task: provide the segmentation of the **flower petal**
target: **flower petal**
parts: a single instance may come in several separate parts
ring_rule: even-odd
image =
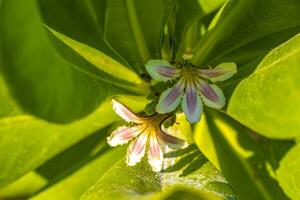
[[[126,121],[128,122],[141,123],[143,122],[143,118],[140,116],[139,116],[132,111],[127,107],[121,103],[116,100],[112,99],[113,110],[122,118]]]
[[[231,77],[236,73],[237,73],[237,67],[235,63],[223,63],[212,69],[199,69],[199,75],[204,78],[206,78],[212,81],[213,82],[223,81],[226,80]]]
[[[197,93],[196,89],[193,84],[187,84],[186,90],[184,95],[183,98],[182,103],[181,105],[184,112],[187,117],[187,118],[190,123],[195,123],[199,121],[200,121],[201,116],[203,109],[201,98]]]
[[[181,78],[173,87],[168,89],[162,93],[159,99],[158,103],[156,107],[156,111],[159,113],[168,113],[173,111],[177,108],[180,103],[181,99],[183,95],[184,87],[185,89],[185,84],[183,80]]]
[[[112,133],[107,139],[107,141],[109,145],[115,147],[113,146],[121,145],[127,143],[127,142],[135,137],[141,133],[145,128],[144,126],[137,126],[129,127],[123,126],[118,128],[114,131]]]
[[[218,109],[222,108],[225,104],[225,98],[223,92],[218,86],[209,84],[202,80],[200,80],[199,83],[198,88],[200,91],[202,99],[205,105],[213,108]]]
[[[139,162],[140,162],[141,158],[144,156],[145,152],[147,139],[148,138],[148,134],[149,133],[145,132],[140,135],[139,135],[137,139],[130,144],[127,151],[126,160],[128,166],[133,166]]]
[[[158,81],[166,81],[179,77],[180,73],[181,70],[173,66],[168,62],[163,60],[149,60],[145,66],[147,71],[152,78]]]
[[[149,140],[150,145],[148,155],[148,162],[151,166],[153,170],[153,171],[157,172],[161,171],[163,163],[163,153],[161,148],[158,142],[158,140],[155,134],[151,134]]]
[[[160,129],[162,128],[158,128],[158,130],[156,130],[156,135],[163,141],[170,144],[175,144],[182,145],[186,142],[183,140],[168,134],[162,130]]]

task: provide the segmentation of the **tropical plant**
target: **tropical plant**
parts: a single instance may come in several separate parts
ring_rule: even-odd
[[[115,199],[208,199],[275,200],[300,199],[300,114],[300,0],[90,0],[0,0],[0,199],[66,200]]]

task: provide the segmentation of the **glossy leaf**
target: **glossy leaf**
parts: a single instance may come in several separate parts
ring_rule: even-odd
[[[295,137],[300,135],[300,120],[299,116],[300,112],[300,107],[298,102],[300,102],[300,86],[299,82],[300,76],[300,69],[298,64],[300,61],[300,35],[297,35],[292,39],[276,48],[263,59],[253,74],[241,82],[234,91],[229,103],[227,112],[233,117],[250,128],[256,131],[260,134],[270,138],[286,139]]]
[[[103,81],[97,78],[86,74],[77,69],[59,56],[58,56],[49,40],[46,33],[43,29],[39,16],[36,5],[34,0],[20,2],[16,0],[6,0],[2,2],[0,14],[1,49],[3,63],[1,70],[10,90],[13,95],[26,111],[45,119],[57,122],[69,122],[82,117],[90,113],[103,101],[108,97],[119,92],[128,93],[127,91]]]
[[[234,52],[238,60],[226,60],[229,61],[240,62],[244,63],[258,56],[261,56],[267,53],[269,49],[279,44],[300,31],[300,12],[299,14],[300,2],[297,0],[279,0],[275,2],[272,0],[267,0],[263,1],[259,0],[232,0],[227,3],[221,14],[218,18],[217,22],[213,29],[208,32],[201,40],[198,45],[198,48],[192,61],[196,65],[201,66],[204,64],[218,64],[225,61],[226,54],[231,54],[232,57]],[[249,54],[243,54],[244,57],[239,59],[240,48],[246,45],[250,45],[244,51],[249,52]],[[271,38],[266,40],[270,36]],[[264,45],[261,45],[262,41]],[[275,34],[280,32],[280,34]],[[259,51],[255,53],[258,49]]]
[[[281,160],[279,169],[276,172],[278,179],[280,185],[288,196],[292,199],[300,199],[300,192],[298,188],[300,187],[300,173],[299,175],[300,161],[299,157],[300,151],[300,145],[298,144],[297,144],[286,154],[282,160]]]
[[[160,51],[162,36],[167,17],[168,17],[173,3],[171,0],[115,0],[113,1],[103,1],[102,5],[98,4],[99,8],[103,7],[106,3],[106,9],[104,33],[106,41],[122,56],[133,66],[136,71],[140,73],[144,71],[143,67],[149,59],[160,58]],[[97,19],[101,21],[103,19]]]
[[[23,175],[39,166],[47,160],[89,135],[102,128],[110,124],[119,120],[119,118],[112,110],[110,101],[104,103],[91,114],[85,118],[65,125],[48,122],[25,113],[20,109],[12,99],[10,95],[6,92],[7,88],[5,82],[0,78],[1,87],[6,89],[0,91],[1,102],[0,107],[10,105],[11,107],[7,108],[6,115],[2,115],[0,119],[0,174],[0,185],[3,186],[8,184]],[[137,109],[144,107],[143,99],[142,101],[133,101]],[[129,103],[131,100],[127,98],[125,101]],[[140,107],[137,103],[141,102]]]
[[[154,173],[145,161],[133,167],[125,166],[125,162],[121,161],[112,168],[87,191],[81,198],[82,200],[99,199],[169,199],[165,197],[170,195],[170,191],[174,186],[184,188],[183,192],[187,194],[192,190],[196,197],[198,191],[200,194],[205,190],[211,192],[213,191],[220,196],[215,196],[211,193],[206,194],[202,194],[205,199],[211,198],[220,199],[220,197],[233,197],[232,191],[228,188],[226,189],[226,183],[210,163],[209,164],[206,160],[194,146],[191,146],[185,149],[168,153],[165,156],[169,163],[162,173]],[[219,191],[215,188],[207,188],[214,183],[220,185],[224,184],[225,187]],[[174,159],[181,153],[180,159],[174,162]],[[167,190],[166,193],[160,191],[162,190]]]
[[[249,136],[255,134],[235,121],[223,114],[212,113],[214,111],[208,111],[196,128],[194,137],[195,141],[199,148],[204,154],[223,174],[235,190],[239,199],[247,200],[260,199],[272,200],[276,199],[281,200],[287,198],[277,183],[273,178],[273,172],[270,164],[268,152],[263,147],[256,139]]]
[[[31,198],[33,200],[45,200],[49,199],[50,200],[54,199],[61,200],[70,200],[77,199],[90,187],[113,165],[122,158],[125,152],[125,148],[118,148],[109,151],[88,163],[70,176],[69,176]]]
[[[98,27],[98,21],[95,8],[93,6],[89,1],[78,1],[62,0],[64,1],[56,0],[39,0],[39,5],[43,19],[43,21],[47,27],[65,37],[57,37],[57,34],[52,35],[53,40],[61,54],[72,63],[86,73],[90,73],[101,79],[109,80],[113,78],[107,74],[116,75],[114,72],[106,73],[112,68],[113,72],[116,68],[120,68],[120,74],[123,74],[123,77],[117,75],[119,79],[113,80],[121,83],[120,79],[124,79],[123,84],[134,83],[141,83],[141,79],[133,72],[132,72],[125,68],[132,69],[125,60],[104,41],[103,32],[104,34],[103,26]],[[102,61],[96,59],[96,57],[102,58]],[[124,72],[129,71],[128,75]],[[68,41],[64,39],[69,38]]]
[[[15,199],[13,198],[28,199],[31,197],[35,199],[77,199],[99,178],[113,165],[122,158],[125,152],[125,148],[110,149],[106,143],[105,139],[112,127],[108,127],[100,130],[85,138],[71,147],[67,149],[45,163],[34,171],[27,174],[13,183],[5,187],[0,189],[0,199]]]
[[[99,107],[96,111],[84,119],[65,125],[59,125],[47,122],[25,114],[12,117],[2,118],[0,121],[1,130],[0,131],[0,185],[6,185],[27,172],[34,169],[53,156],[87,136],[119,119],[113,112],[111,108],[110,102],[106,102]],[[8,148],[11,153],[7,154]]]

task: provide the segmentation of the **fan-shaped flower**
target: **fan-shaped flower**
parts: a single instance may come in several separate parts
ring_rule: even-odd
[[[199,121],[203,110],[202,101],[206,106],[218,109],[222,108],[225,104],[225,98],[223,92],[217,85],[208,83],[213,83],[226,80],[235,74],[237,71],[235,63],[224,63],[212,69],[201,69],[188,64],[181,67],[177,67],[164,60],[151,60],[146,64],[146,68],[150,76],[157,81],[168,81],[174,79],[178,79],[177,83],[173,87],[169,88],[162,93],[157,104],[156,109],[157,112],[163,114],[172,112],[181,104],[182,109],[186,115],[189,122],[194,123]]]
[[[113,131],[111,135],[107,139],[109,146],[115,146],[124,144],[134,139],[129,146],[127,152],[126,161],[129,166],[133,166],[141,160],[145,153],[147,145],[147,141],[149,141],[148,161],[154,171],[160,171],[162,167],[163,161],[163,153],[162,149],[160,145],[160,141],[162,141],[173,144],[182,144],[185,142],[180,139],[170,135],[164,132],[161,128],[163,122],[171,116],[168,114],[154,114],[150,116],[141,116],[137,114],[132,111],[127,107],[116,100],[112,100],[113,108],[116,113],[126,121],[131,123],[131,126],[122,126]]]

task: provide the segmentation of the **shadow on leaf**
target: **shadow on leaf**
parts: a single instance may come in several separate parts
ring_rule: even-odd
[[[207,161],[207,160],[198,149],[196,145],[192,144],[185,148],[174,151],[169,152],[164,155],[165,158],[175,159],[175,164],[172,165],[167,167],[166,169],[162,170],[162,173],[168,173],[181,171],[180,177],[187,176],[196,171],[204,165]]]

